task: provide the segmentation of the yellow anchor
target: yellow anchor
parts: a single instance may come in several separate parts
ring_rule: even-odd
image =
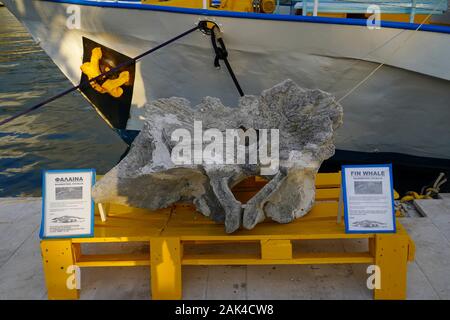
[[[130,75],[128,71],[122,71],[117,79],[110,79],[106,80],[103,84],[99,84],[95,81],[91,81],[90,83],[93,89],[103,94],[107,93],[116,98],[122,97],[123,91],[121,86],[127,83],[130,79]],[[97,47],[92,50],[90,62],[84,63],[81,67],[82,72],[87,76],[89,80],[95,78],[101,74],[100,67],[100,60],[102,57],[102,52],[101,48]],[[108,67],[104,70],[108,71],[110,70]]]

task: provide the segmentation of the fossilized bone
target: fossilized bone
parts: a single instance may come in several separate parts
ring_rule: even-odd
[[[315,195],[315,176],[322,162],[334,154],[333,133],[342,123],[343,110],[330,94],[319,90],[302,89],[289,79],[265,91],[259,96],[246,96],[240,99],[238,108],[225,107],[217,98],[206,97],[198,106],[191,106],[189,102],[182,98],[159,99],[147,105],[142,112],[146,120],[142,130],[134,142],[128,155],[96,184],[93,194],[96,202],[125,204],[132,206],[155,209],[169,206],[180,201],[194,202],[198,211],[218,222],[224,222],[226,232],[233,232],[242,227],[250,229],[265,219],[270,218],[280,223],[287,223],[306,214],[313,206]],[[223,133],[228,129],[241,128],[253,128],[260,133],[265,129],[279,129],[279,170],[267,176],[270,181],[251,199],[244,205],[236,199],[231,191],[232,187],[247,177],[260,175],[265,166],[260,163],[252,164],[211,164],[202,159],[195,164],[174,164],[172,151],[180,146],[178,141],[172,141],[172,135],[178,128],[194,135],[194,121],[201,121],[204,130],[214,128]],[[194,140],[194,149],[200,146],[205,147],[205,142]],[[258,142],[258,152],[264,145]],[[273,147],[270,140],[266,146]],[[246,154],[252,149],[248,146]]]

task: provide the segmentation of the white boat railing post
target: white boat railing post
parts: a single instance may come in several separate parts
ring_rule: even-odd
[[[314,0],[313,16],[317,16],[318,14],[318,10],[319,0]]]
[[[416,10],[416,0],[411,0],[411,6],[410,19],[410,23],[414,23]]]
[[[207,2],[209,0],[203,0],[203,9],[208,9]]]
[[[302,14],[303,16],[307,16],[307,10],[308,12],[307,4],[308,0],[303,0],[302,5]]]

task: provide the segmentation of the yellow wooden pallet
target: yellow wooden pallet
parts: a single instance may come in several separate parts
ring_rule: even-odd
[[[81,238],[42,240],[41,245],[43,263],[49,299],[78,299],[80,290],[70,289],[66,285],[69,275],[67,271],[69,266],[89,267],[150,266],[152,299],[182,299],[182,265],[237,265],[292,264],[345,264],[349,263],[374,264],[380,267],[381,275],[381,288],[374,290],[374,299],[402,299],[406,298],[407,262],[414,260],[414,244],[398,221],[396,234],[346,234],[343,222],[337,222],[338,205],[340,190],[340,173],[319,174],[316,180],[316,203],[312,211],[305,216],[289,224],[280,224],[269,221],[259,224],[252,230],[241,230],[230,235],[225,233],[223,225],[215,223],[197,212],[193,206],[179,204],[167,209],[152,211],[117,205],[104,205],[108,214],[107,220],[103,221],[97,214],[95,218],[95,236],[91,238]],[[304,252],[300,250],[302,241],[326,239],[368,239],[367,252]],[[146,243],[150,245],[149,254],[84,254],[81,249],[81,244],[106,243]],[[266,182],[259,178],[239,185],[234,191],[237,198],[245,202]]]

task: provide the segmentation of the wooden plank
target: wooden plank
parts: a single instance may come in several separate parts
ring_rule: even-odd
[[[261,249],[261,258],[266,260],[283,259],[292,259],[292,245],[290,240],[280,240],[266,239],[260,241]]]
[[[340,188],[326,188],[322,189],[316,189],[316,201],[339,201],[340,193]]]
[[[150,241],[151,237],[152,236],[142,235],[138,235],[134,236],[127,236],[123,237],[119,236],[99,237],[91,238],[75,238],[73,239],[73,243],[81,244],[82,243],[111,243],[132,242],[141,242]],[[131,231],[127,233],[132,233]]]
[[[340,188],[341,184],[341,174],[342,173],[339,172],[335,173],[319,173],[316,177],[316,188]]]
[[[277,226],[277,229],[283,233],[282,229],[292,228],[293,224],[295,229],[300,228],[303,223],[317,221],[322,221],[326,220],[333,221],[336,225],[336,217],[338,202],[318,202],[308,214],[303,217],[296,220],[289,224],[279,224],[270,220],[266,220],[266,221],[257,225],[252,231],[256,234],[264,233],[265,228],[268,227]],[[217,226],[221,225],[223,230],[223,225],[216,223],[199,213],[195,211],[194,207],[188,206],[179,206],[177,205],[168,224],[169,228],[175,227],[182,228],[184,227],[189,228],[193,226],[198,226],[200,225],[214,228]]]
[[[340,188],[341,182],[341,175],[340,171],[335,173],[318,173],[316,177],[316,188]],[[256,177],[256,179],[249,179],[242,182],[235,187],[236,190],[244,190],[247,188],[251,188],[255,186],[260,187],[264,186],[268,181],[260,177]]]
[[[308,213],[304,216],[294,221],[293,223],[296,223],[300,221],[315,220],[322,220],[323,218],[332,219],[336,220],[337,214],[338,205],[337,201],[318,201]],[[186,223],[204,223],[215,224],[215,222],[205,217],[200,213],[196,211],[194,206],[180,205],[176,205],[175,210],[172,215],[169,223],[179,222]],[[257,227],[266,224],[262,223],[257,225]],[[267,223],[272,223],[271,220],[266,220]]]
[[[339,199],[339,195],[340,189],[338,188],[325,188],[321,189],[316,189],[316,193],[315,200],[318,201],[338,201]],[[239,201],[243,203],[245,203],[253,197],[258,191],[259,190],[250,189],[246,190],[241,190],[234,192],[235,198]]]
[[[251,230],[240,230],[232,234],[226,234],[222,224],[212,223],[209,219],[198,214],[195,220],[189,218],[189,210],[180,214],[175,215],[163,232],[164,235],[180,236],[182,240],[200,241],[217,240],[228,240],[232,241],[239,240],[282,239],[338,239],[373,238],[375,234],[346,234],[343,223],[337,224],[334,217],[304,217],[296,220],[288,224],[280,224],[273,222],[261,223]],[[400,223],[397,223],[397,234],[406,234]],[[182,217],[176,218],[177,215]]]
[[[94,238],[74,238],[72,242],[76,243],[118,242],[150,241],[151,237],[158,235],[167,223],[173,208],[170,208],[154,211],[111,204],[108,213],[108,219],[104,223],[99,215],[95,217],[94,234]]]
[[[155,211],[130,207],[122,205],[111,204],[109,209],[107,222],[103,222],[97,216],[95,223],[95,238],[74,239],[74,243],[117,242],[140,241],[149,241],[151,237],[159,234],[168,223],[168,218],[172,236],[176,232],[180,231],[181,235],[195,233],[195,227],[207,230],[213,236],[224,236],[223,226],[212,221],[195,211],[194,206],[177,205],[174,212],[172,208]],[[318,229],[309,222],[335,219],[337,207],[336,201],[324,202],[319,201],[306,216],[294,222],[295,223],[300,220],[308,225],[291,225],[273,226],[277,223],[269,222],[258,225],[253,232],[256,237],[277,235],[273,233],[285,234],[284,230],[293,235],[297,233],[297,229],[309,228]],[[340,174],[322,174],[318,174],[317,185],[323,188],[317,190],[317,199],[334,200],[338,198],[338,189],[332,189],[340,184]],[[331,228],[324,233],[335,236],[339,228]],[[265,183],[260,179],[254,179],[253,183]],[[199,236],[203,237],[207,234],[201,231]],[[321,239],[324,234],[316,236]],[[307,237],[311,237],[311,233],[307,233]],[[303,234],[297,238],[305,238]]]
[[[294,254],[293,261],[300,261],[304,264],[357,264],[374,263],[375,260],[374,257],[367,252],[310,252],[306,253],[298,253]]]
[[[315,239],[338,238],[370,238],[372,235],[355,235],[345,234],[344,225],[335,223],[337,202],[318,202],[307,215],[289,224],[280,224],[270,221],[257,225],[252,231],[242,230],[230,235],[226,234],[222,224],[217,224],[194,210],[193,206],[177,205],[172,211],[172,215],[169,221],[171,209],[155,212],[139,209],[127,208],[127,212],[116,213],[117,208],[111,207],[112,213],[106,223],[102,223],[98,217],[96,218],[95,233],[95,238],[83,238],[73,239],[74,243],[116,242],[139,241],[149,241],[152,236],[158,236],[162,231],[164,235],[179,236],[184,240],[234,240],[287,239]]]
[[[354,253],[343,252],[341,253],[305,253],[297,254],[291,259],[262,259],[250,253],[248,254],[218,254],[202,255],[190,254],[183,257],[182,262],[183,265],[266,265],[289,264],[351,264],[358,263],[369,264],[374,263],[374,258],[368,253],[362,253],[358,252]]]
[[[107,217],[107,215],[109,208],[109,204],[106,204],[98,203],[97,206],[100,217],[102,222],[105,222]]]
[[[190,206],[176,206],[175,210],[162,235],[169,236],[178,236],[185,241],[189,240],[196,241],[221,240],[249,240],[276,239],[328,239],[351,238],[373,238],[372,234],[345,234],[344,223],[338,224],[336,222],[337,202],[321,202],[316,204],[314,208],[307,215],[288,224],[280,224],[270,221],[259,224],[252,230],[240,230],[232,234],[226,234],[224,230],[223,224],[215,223],[200,214],[195,212]]]
[[[150,265],[150,254],[112,254],[108,255],[104,254],[100,254],[98,255],[81,255],[75,264],[81,267],[115,267],[142,266],[146,266]]]
[[[226,234],[223,229],[223,225],[204,225],[200,227],[195,225],[191,226],[179,226],[173,225],[163,231],[164,236],[175,235],[179,236],[182,240],[200,241],[217,240],[225,240],[242,241],[268,239],[289,239],[293,240],[298,239],[358,239],[373,238],[374,234],[346,234],[342,225],[337,225],[335,221],[323,221],[319,222],[303,223],[299,229],[299,225],[283,225],[275,224],[267,225],[264,229],[258,228],[251,230],[241,230],[232,234]]]

